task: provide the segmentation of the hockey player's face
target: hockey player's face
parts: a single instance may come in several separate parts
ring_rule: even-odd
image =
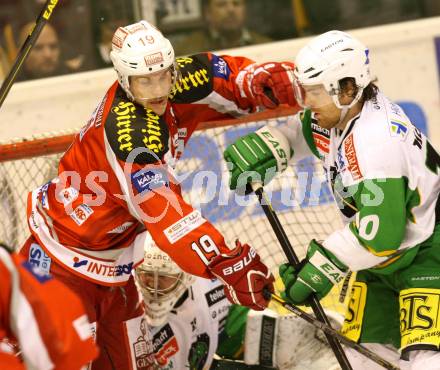
[[[332,98],[325,89],[323,85],[301,85],[297,82],[295,85],[295,92],[298,103],[304,108],[308,108],[314,113],[314,117],[318,122],[321,127],[329,129],[338,124],[341,111],[335,105]]]
[[[150,272],[142,271],[137,273],[138,281],[142,287],[150,292],[154,296],[160,296],[165,295],[171,292],[175,289],[181,278],[181,274],[161,274]]]
[[[151,74],[140,76],[132,76],[130,79],[130,89],[136,101],[148,109],[151,109],[155,114],[162,115],[165,111],[169,95],[172,85],[172,77],[170,69]]]

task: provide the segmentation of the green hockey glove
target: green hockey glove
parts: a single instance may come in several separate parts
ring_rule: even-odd
[[[304,304],[309,298],[312,293],[316,293],[318,299],[321,299],[328,294],[333,286],[343,280],[347,271],[347,267],[341,262],[330,252],[320,245],[316,240],[312,240],[309,245],[306,258],[300,264],[296,272],[290,264],[282,264],[279,269],[280,276],[285,286],[285,290],[282,294],[283,298],[295,304]]]
[[[272,127],[266,126],[253,133],[243,136],[227,147],[224,153],[225,160],[233,164],[230,181],[230,187],[232,190],[245,188],[248,182],[257,182],[266,184],[279,172],[284,171],[287,167],[288,161],[293,154],[292,150],[287,139],[279,129]]]

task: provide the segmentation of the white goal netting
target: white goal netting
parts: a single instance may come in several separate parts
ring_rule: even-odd
[[[276,275],[278,265],[286,260],[282,250],[254,194],[242,197],[228,190],[228,176],[223,156],[224,148],[236,138],[250,131],[269,123],[275,125],[286,122],[286,116],[245,123],[234,122],[224,127],[208,128],[196,131],[187,146],[183,157],[177,165],[177,172],[182,183],[185,198],[194,206],[201,209],[204,217],[217,226],[231,246],[236,237],[258,249],[263,260]],[[29,234],[26,219],[26,200],[28,192],[55,177],[57,173],[57,162],[74,136],[63,133],[43,135],[36,138],[20,139],[0,145],[0,215],[1,219],[0,238],[7,243],[16,247],[21,246]],[[308,243],[312,238],[323,239],[330,233],[341,225],[336,206],[325,181],[322,166],[311,157],[294,165],[274,180],[265,189],[278,216],[299,258],[304,256]],[[338,288],[325,302],[325,306],[342,313],[344,306],[338,301]]]

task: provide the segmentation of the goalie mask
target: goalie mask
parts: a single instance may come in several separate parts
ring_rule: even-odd
[[[295,95],[298,102],[304,108],[318,108],[333,102],[340,109],[347,110],[353,106],[360,98],[364,89],[371,81],[369,65],[369,50],[360,42],[346,33],[339,31],[329,31],[312,39],[306,46],[299,51],[295,60],[294,81]],[[348,77],[353,78],[358,91],[349,105],[342,105],[339,100],[339,94],[341,93],[340,80]]]
[[[167,254],[162,251],[151,241],[146,243],[144,249],[144,260],[142,264],[136,268],[135,273],[136,282],[142,294],[145,304],[145,311],[148,324],[152,326],[158,326],[163,325],[166,321],[169,313],[173,308],[175,304],[191,284],[195,281],[195,277],[182,271],[171,259]]]
[[[119,27],[114,34],[112,41],[112,49],[110,56],[118,76],[118,81],[130,99],[147,100],[153,100],[162,97],[167,97],[178,76],[178,72],[174,57],[174,50],[169,40],[163,36],[159,30],[145,20],[123,27]],[[169,70],[171,73],[171,81],[164,83],[142,96],[134,96],[132,89],[130,87],[130,77],[135,76],[145,76],[157,74]]]

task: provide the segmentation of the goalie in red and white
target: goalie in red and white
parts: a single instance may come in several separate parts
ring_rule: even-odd
[[[206,53],[175,59],[172,45],[157,29],[144,21],[120,28],[115,32],[111,57],[119,79],[109,89],[86,126],[82,129],[60,161],[58,177],[32,192],[28,198],[28,222],[32,234],[21,252],[38,264],[47,256],[44,267],[74,290],[83,300],[88,314],[95,327],[101,355],[91,368],[149,368],[152,357],[147,345],[135,361],[122,340],[128,336],[125,321],[143,315],[143,309],[138,303],[136,289],[131,272],[142,260],[146,229],[157,244],[186,272],[206,278],[218,277],[226,286],[226,294],[234,302],[259,310],[264,309],[268,303],[263,294],[263,287],[272,288],[273,277],[252,248],[238,243],[232,251],[227,247],[221,234],[197,211],[184,201],[172,173],[173,167],[199,122],[230,118],[266,107],[273,108],[279,103],[295,104],[291,81],[292,63],[267,63],[259,65],[243,57],[220,56]],[[268,89],[273,90],[270,99],[264,93]]]

